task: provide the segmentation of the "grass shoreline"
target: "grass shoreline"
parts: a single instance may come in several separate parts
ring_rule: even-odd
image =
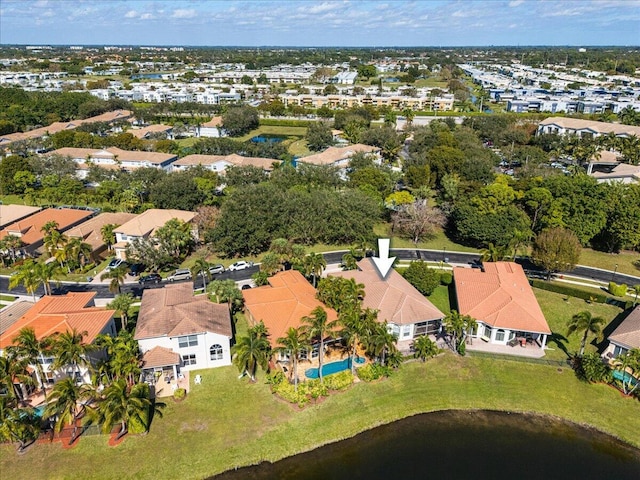
[[[640,448],[640,402],[624,397],[608,386],[579,382],[570,369],[502,360],[460,357],[447,353],[424,363],[416,361],[405,364],[391,377],[382,381],[356,384],[347,391],[333,395],[300,410],[274,397],[261,374],[256,385],[237,378],[237,370],[232,367],[197,371],[204,377],[201,385],[194,386],[184,402],[176,403],[169,401],[163,418],[156,419],[148,435],[128,438],[118,447],[108,447],[104,436],[83,437],[73,450],[64,450],[59,443],[37,445],[24,455],[17,455],[11,446],[0,446],[0,471],[9,478],[18,477],[22,471],[37,472],[33,478],[169,478],[207,478],[234,468],[275,461],[351,437],[379,426],[419,414],[449,410],[487,410],[540,415],[559,419],[597,430],[636,448]]]

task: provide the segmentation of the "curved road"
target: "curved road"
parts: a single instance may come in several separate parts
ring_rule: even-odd
[[[479,261],[479,255],[475,253],[452,252],[439,250],[407,249],[392,249],[389,254],[396,257],[400,260],[415,260],[420,259],[433,262],[445,262],[457,264],[470,264]],[[585,279],[606,282],[613,281],[630,285],[640,284],[640,277],[584,266],[579,266],[570,272],[563,272],[568,275]],[[113,298],[114,294],[108,291],[108,285],[98,285],[94,284],[62,282],[59,286],[54,287],[54,293],[61,294],[68,292],[76,292],[97,291],[97,298]],[[215,275],[213,279],[232,279],[237,282],[250,279],[250,277],[260,269],[257,265],[247,269],[233,272],[227,271],[219,275]],[[8,277],[0,277],[0,293],[27,295],[25,290],[21,285],[10,291],[8,291]],[[515,261],[522,265],[526,272],[541,275],[545,273],[538,267],[534,266],[528,259],[519,258]],[[323,253],[327,264],[339,264],[345,251]],[[123,293],[129,292],[136,296],[141,296],[143,288],[135,282],[135,284],[125,284],[122,288]],[[202,288],[202,283],[199,278],[195,282],[195,288]],[[166,283],[146,286],[144,288],[158,288]],[[41,287],[35,294],[40,295],[44,293]]]

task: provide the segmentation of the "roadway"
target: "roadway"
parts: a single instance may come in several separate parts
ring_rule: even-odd
[[[477,263],[480,256],[476,253],[452,252],[443,250],[405,249],[391,249],[389,255],[397,257],[401,261],[422,260],[432,262],[440,262],[454,264],[468,264]],[[559,272],[559,275],[568,275],[579,278],[607,283],[612,280],[618,283],[625,283],[630,286],[640,284],[640,277],[584,266],[577,266],[572,272]],[[67,292],[80,292],[95,291],[97,298],[113,298],[114,294],[109,291],[108,284],[94,284],[74,282],[62,282],[53,285],[54,294],[63,294]],[[214,276],[213,280],[231,279],[237,282],[246,282],[255,273],[259,271],[259,266],[255,265],[247,269],[233,272],[229,271]],[[145,288],[159,288],[167,283],[141,286],[130,278],[122,287],[122,293],[131,293],[135,296],[140,296]],[[25,290],[21,285],[10,291],[8,287],[8,277],[0,277],[0,293],[27,295]],[[522,265],[527,273],[539,276],[544,276],[544,272],[526,259],[517,258],[516,262]],[[345,251],[323,253],[323,255],[327,264],[339,264]],[[197,278],[194,283],[194,288],[202,288],[202,278]],[[41,286],[35,294],[39,296],[45,294]]]

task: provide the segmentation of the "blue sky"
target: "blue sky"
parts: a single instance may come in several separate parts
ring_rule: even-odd
[[[548,45],[640,45],[640,0],[315,0],[247,0],[243,1],[223,0],[0,0],[0,44],[104,44],[246,46],[280,45],[287,46],[421,46]]]

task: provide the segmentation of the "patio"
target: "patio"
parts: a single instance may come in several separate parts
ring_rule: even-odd
[[[146,382],[150,384],[154,388],[155,396],[158,397],[167,397],[172,396],[176,389],[183,388],[188,392],[190,391],[190,376],[188,371],[182,372],[175,377],[172,370],[163,370],[160,375],[153,375],[154,379],[147,378]]]
[[[513,346],[496,344],[486,342],[479,338],[476,338],[466,344],[466,349],[470,351],[477,351],[482,352],[533,358],[540,358],[544,357],[545,353],[544,349],[536,342],[519,342]]]

